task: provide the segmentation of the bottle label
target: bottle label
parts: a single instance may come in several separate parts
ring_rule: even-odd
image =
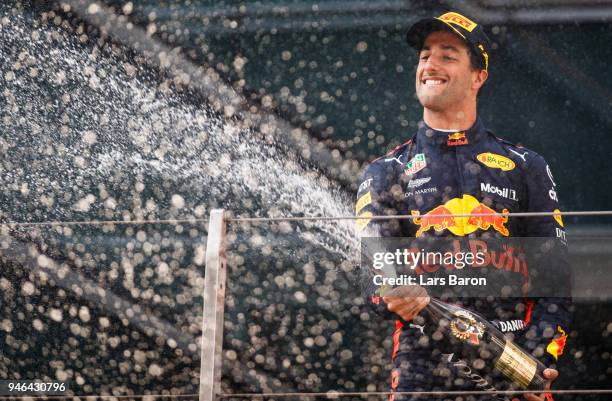
[[[479,345],[485,331],[485,326],[479,322],[467,311],[463,310],[453,312],[454,317],[450,324],[451,333],[457,338],[463,341],[465,341],[473,345]]]
[[[526,354],[511,342],[506,340],[503,352],[501,356],[496,363],[496,369],[500,371],[501,373],[524,389],[526,389],[536,374],[537,364],[530,356]]]

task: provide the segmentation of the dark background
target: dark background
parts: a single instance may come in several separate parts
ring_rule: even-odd
[[[149,10],[158,9],[159,37],[192,52],[198,61],[207,61],[235,83],[251,100],[260,101],[267,95],[272,97],[272,110],[293,123],[306,127],[312,135],[325,140],[330,148],[339,149],[345,157],[364,162],[381,154],[412,136],[423,111],[414,96],[414,75],[417,54],[403,41],[406,29],[415,21],[426,16],[438,15],[450,9],[462,11],[483,24],[494,43],[491,59],[490,76],[480,100],[480,115],[497,135],[535,150],[546,158],[557,177],[561,204],[568,210],[604,210],[611,180],[606,163],[610,156],[609,145],[612,70],[608,66],[612,51],[609,45],[612,38],[606,2],[505,2],[504,8],[493,1],[451,2],[342,2],[320,3],[306,2],[239,3],[223,2],[192,4],[173,2],[165,6],[136,6],[131,17],[142,21]],[[223,21],[236,22],[236,29],[223,29]],[[284,7],[284,12],[262,11],[274,6]],[[244,60],[243,66],[237,70],[235,62],[237,57]],[[318,5],[319,12],[307,11]],[[187,28],[189,34],[176,34]]]

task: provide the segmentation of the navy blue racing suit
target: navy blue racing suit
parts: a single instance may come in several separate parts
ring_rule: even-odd
[[[556,280],[569,287],[570,275],[563,222],[560,216],[530,217],[507,217],[494,221],[460,220],[448,221],[434,218],[433,212],[464,213],[548,212],[559,211],[559,206],[554,179],[544,158],[533,151],[495,137],[478,118],[474,125],[466,131],[450,132],[433,129],[421,122],[418,131],[411,139],[370,164],[363,175],[357,196],[356,214],[364,218],[356,221],[362,236],[411,237],[425,236],[482,238],[491,237],[549,237],[559,244],[555,252],[545,255],[546,263],[554,265]],[[569,328],[571,299],[567,297],[530,297],[528,292],[524,297],[505,299],[475,299],[463,302],[463,306],[476,312],[490,321],[547,366],[555,366],[563,351]],[[368,302],[383,315],[395,321],[396,329],[394,337],[392,389],[398,391],[464,390],[478,388],[471,382],[469,372],[460,374],[461,363],[453,356],[433,347],[420,326],[403,320],[397,315],[388,311],[367,273],[362,284]],[[530,261],[529,270],[522,269],[516,272],[534,288],[547,279],[546,275],[538,277],[533,271],[540,261]],[[413,219],[370,220],[371,215],[413,215]]]

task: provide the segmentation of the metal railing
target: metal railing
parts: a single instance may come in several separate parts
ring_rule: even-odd
[[[345,396],[370,396],[383,397],[392,392],[339,392],[335,391],[321,392],[239,393],[221,393],[222,357],[222,350],[227,272],[227,264],[225,246],[225,237],[228,223],[248,223],[285,221],[358,220],[365,217],[346,216],[254,217],[234,216],[222,209],[213,209],[208,218],[196,218],[153,220],[136,220],[130,221],[118,220],[64,221],[21,222],[8,222],[0,223],[0,227],[16,228],[15,227],[65,226],[84,225],[82,226],[172,224],[208,224],[203,297],[201,351],[200,358],[200,386],[198,394],[182,394],[172,395],[168,394],[146,395],[153,398],[193,398],[198,397],[200,401],[212,401],[225,398],[237,397],[246,398],[258,398],[273,397],[277,398],[300,397],[314,397],[339,398]],[[522,217],[561,216],[612,216],[612,211],[570,211],[566,212],[549,212],[507,213],[502,216]],[[395,394],[430,396],[479,394],[484,391],[426,391],[422,392],[395,392]],[[598,390],[550,390],[554,394],[612,394],[612,390],[600,389]],[[366,218],[373,220],[406,219],[415,219],[410,215],[393,215],[391,216],[371,216]],[[115,396],[93,395],[97,398],[143,398],[145,395]],[[56,396],[48,395],[46,399],[64,399],[78,396]],[[499,391],[499,394],[519,394],[527,392],[515,391],[510,392]],[[474,214],[455,214],[448,217],[468,217]],[[0,395],[0,399],[17,397],[6,397]],[[481,214],[486,217],[491,214]]]
[[[402,395],[437,396],[481,394],[527,394],[531,391],[426,391],[404,392],[318,392],[306,393],[302,392],[276,393],[220,393],[222,337],[223,329],[223,317],[226,282],[226,263],[224,245],[227,222],[303,221],[322,220],[359,220],[365,217],[346,216],[332,217],[249,217],[227,218],[224,209],[216,209],[211,212],[208,231],[208,243],[206,259],[206,284],[204,290],[204,311],[202,345],[201,376],[199,401],[214,401],[218,399],[236,397],[255,398],[276,397],[323,397],[336,399],[345,396],[386,396],[391,394]],[[516,217],[557,216],[585,216],[589,215],[602,216],[612,216],[612,211],[571,211],[569,212],[540,212],[508,213],[502,215]],[[599,390],[550,390],[550,394],[612,394],[612,389],[601,389]],[[393,216],[373,216],[366,218],[371,220],[406,219],[414,219],[412,215],[395,215]],[[474,214],[454,214],[446,217],[466,217],[475,216]],[[492,214],[478,214],[484,216],[489,216]]]

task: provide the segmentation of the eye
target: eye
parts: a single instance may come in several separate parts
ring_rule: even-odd
[[[450,56],[444,56],[443,59],[447,61],[453,61],[456,59]]]
[[[419,57],[421,58],[419,59],[424,61],[428,59],[429,57],[429,55],[422,55]]]

